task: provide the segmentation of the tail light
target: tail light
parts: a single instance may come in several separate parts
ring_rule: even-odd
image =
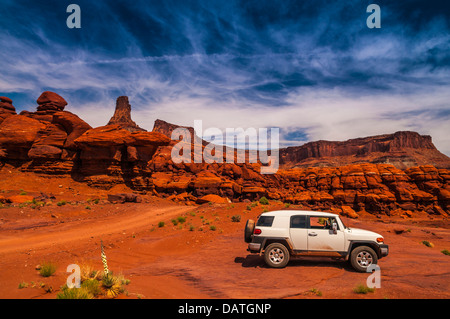
[[[381,243],[385,240],[381,237],[380,237],[376,239],[378,243]]]
[[[254,231],[254,235],[258,235],[261,234],[262,230],[261,232],[261,229],[255,228]]]

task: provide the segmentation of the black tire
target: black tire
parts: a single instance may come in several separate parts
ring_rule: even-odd
[[[279,243],[272,243],[266,247],[264,254],[264,259],[267,265],[274,268],[281,268],[285,267],[288,263],[290,258],[289,250],[283,244]]]
[[[250,243],[252,240],[252,236],[254,231],[255,225],[255,224],[254,220],[249,219],[246,223],[244,233],[244,239],[246,243]]]
[[[350,257],[350,262],[352,266],[356,271],[361,272],[366,272],[368,267],[373,264],[377,264],[378,260],[378,257],[375,251],[371,248],[367,246],[359,246],[352,250]]]

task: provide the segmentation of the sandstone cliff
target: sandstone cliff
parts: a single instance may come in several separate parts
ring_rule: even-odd
[[[118,99],[115,115],[107,126],[93,128],[77,116],[63,109],[68,103],[54,92],[44,92],[37,101],[38,105],[35,112],[23,111],[17,115],[11,100],[6,97],[0,97],[0,168],[4,165],[12,165],[22,170],[47,175],[65,175],[95,187],[110,188],[118,184],[125,184],[136,191],[145,192],[188,204],[201,203],[217,195],[224,199],[220,202],[251,200],[256,200],[262,197],[300,205],[304,208],[332,211],[354,217],[362,213],[411,216],[418,212],[446,216],[450,213],[450,172],[447,158],[436,150],[429,136],[422,136],[414,132],[404,132],[339,142],[318,141],[295,147],[280,150],[283,167],[275,174],[261,176],[259,163],[175,163],[171,156],[172,148],[177,142],[170,139],[171,133],[178,126],[160,120],[156,121],[152,133],[141,129],[131,121],[131,106],[123,96]],[[304,167],[308,162],[314,167]],[[203,149],[207,143],[202,141]]]
[[[307,143],[301,146],[297,146],[280,149],[280,164],[285,168],[300,167],[323,166],[329,167],[361,163],[388,163],[403,169],[420,165],[433,165],[440,168],[450,168],[450,158],[438,151],[434,145],[430,136],[422,135],[415,132],[405,131],[401,131],[393,134],[389,134],[353,139],[341,142],[329,141],[319,141]]]

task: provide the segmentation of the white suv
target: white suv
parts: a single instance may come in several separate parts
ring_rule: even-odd
[[[324,212],[282,210],[262,213],[256,223],[252,220],[248,220],[245,227],[245,240],[248,244],[248,252],[263,254],[265,261],[269,266],[279,268],[286,266],[291,256],[322,256],[342,258],[349,261],[354,269],[360,272],[365,272],[370,265],[377,264],[378,259],[388,255],[388,245],[384,244],[383,236],[370,231],[346,227],[338,215]]]

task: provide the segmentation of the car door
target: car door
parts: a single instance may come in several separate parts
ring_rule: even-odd
[[[307,243],[308,251],[311,252],[317,251],[324,252],[340,252],[344,251],[345,241],[344,233],[342,229],[339,229],[339,225],[334,217],[324,216],[308,216]],[[337,223],[337,230],[335,234],[332,228],[333,223]]]
[[[305,215],[294,215],[290,217],[290,236],[291,240],[294,250],[301,251],[307,251],[308,247],[307,246],[308,241],[307,216]]]

